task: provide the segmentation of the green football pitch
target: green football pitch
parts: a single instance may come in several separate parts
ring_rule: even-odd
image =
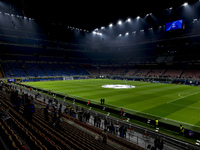
[[[34,87],[47,90],[51,90],[53,92],[65,95],[66,94],[73,97],[79,98],[86,101],[89,99],[93,103],[100,103],[100,99],[104,98],[107,106],[117,109],[123,108],[125,112],[144,116],[149,117],[152,119],[158,118],[160,121],[172,124],[179,126],[181,124],[185,125],[184,126],[193,130],[200,131],[200,87],[191,86],[185,85],[165,84],[161,83],[154,83],[131,81],[118,80],[100,79],[87,79],[83,80],[78,80],[56,81],[32,82],[25,83]],[[101,87],[104,85],[117,85],[115,89],[111,88],[107,88]],[[126,89],[120,89],[121,85],[128,85]],[[128,88],[131,86],[135,86],[135,88]]]

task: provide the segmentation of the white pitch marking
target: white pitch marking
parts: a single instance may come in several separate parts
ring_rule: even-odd
[[[192,108],[196,109],[200,109],[199,107],[188,106],[186,105],[177,104],[169,103],[172,105],[180,106]]]
[[[181,97],[177,99],[167,102],[168,103],[169,103],[180,100],[181,99],[191,96],[192,96],[199,93],[200,92],[195,92],[195,93],[188,95],[184,97]]]

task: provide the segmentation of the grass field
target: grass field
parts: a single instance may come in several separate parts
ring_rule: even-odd
[[[147,116],[153,119],[157,118],[161,121],[173,124],[178,126],[181,124],[185,125],[186,128],[193,130],[200,131],[200,87],[197,87],[185,85],[177,85],[171,84],[153,83],[130,81],[115,80],[101,79],[88,79],[86,80],[80,80],[58,81],[36,82],[29,82],[25,84],[27,84],[41,89],[50,90],[53,92],[71,95],[72,96],[83,98],[86,100],[89,99],[94,103],[100,103],[100,98],[105,98],[105,103],[111,107],[115,108],[120,110],[121,106],[127,112],[135,114]],[[103,88],[102,85],[109,85],[112,84],[130,85],[135,86],[135,88],[127,89],[115,89]]]

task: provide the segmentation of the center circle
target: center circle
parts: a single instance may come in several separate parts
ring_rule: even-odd
[[[120,89],[126,89],[135,88],[135,86],[129,85],[123,85],[118,84],[114,85],[102,85],[103,88],[107,88]]]

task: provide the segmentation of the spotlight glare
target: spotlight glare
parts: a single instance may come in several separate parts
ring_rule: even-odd
[[[130,34],[128,33],[127,31],[126,35]]]
[[[137,16],[137,19],[141,18],[139,17],[141,16]]]
[[[122,23],[122,21],[118,21],[118,24],[121,25]]]
[[[131,19],[129,18],[128,17],[127,22],[131,22]]]
[[[110,24],[109,27],[112,27],[113,25],[114,24]]]
[[[183,5],[183,6],[187,6],[188,4],[186,1]]]
[[[122,36],[122,34],[119,34],[119,36]]]

